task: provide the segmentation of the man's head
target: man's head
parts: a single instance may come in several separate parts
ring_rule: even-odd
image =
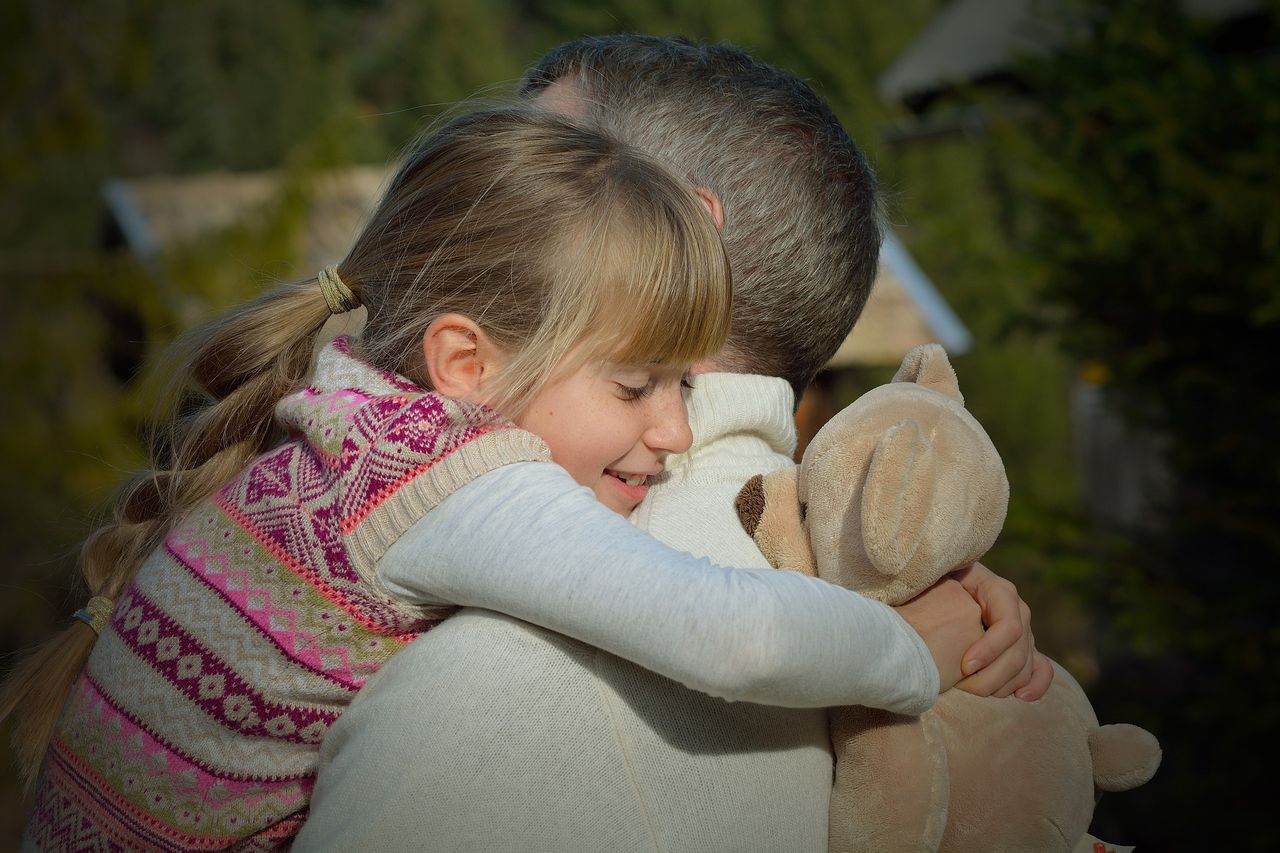
[[[866,302],[875,274],[881,237],[879,203],[873,174],[864,157],[827,106],[798,78],[758,61],[739,48],[640,35],[613,35],[579,39],[556,48],[530,70],[520,86],[523,96],[549,95],[554,109],[583,115],[627,142],[662,159],[716,195],[724,207],[724,240],[734,274],[734,308],[729,342],[714,366],[718,369],[785,377],[799,394],[843,341]]]

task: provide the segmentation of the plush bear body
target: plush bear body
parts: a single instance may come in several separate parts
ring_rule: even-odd
[[[865,853],[1028,851],[1070,851],[1087,831],[1098,792],[1125,790],[1147,782],[1159,764],[1160,749],[1152,735],[1131,725],[1100,726],[1084,691],[1060,666],[1049,690],[1038,702],[976,697],[954,689],[943,694],[928,713],[912,718],[859,707],[832,709],[831,727],[837,769],[830,807],[830,850]],[[739,494],[738,507],[744,526],[773,565],[813,574],[891,605],[903,604],[946,574],[977,559],[995,542],[1007,509],[1008,485],[1000,458],[983,429],[965,409],[952,368],[940,346],[930,345],[909,352],[893,383],[872,390],[837,415],[813,438],[798,469],[752,479]]]

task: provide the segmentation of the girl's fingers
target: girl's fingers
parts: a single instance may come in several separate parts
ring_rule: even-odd
[[[1026,701],[1033,701],[1044,695],[1053,679],[1053,670],[1049,660],[1036,651],[1028,606],[1021,599],[1012,583],[993,573],[980,563],[975,563],[953,575],[975,599],[981,608],[987,631],[965,654],[963,670],[967,676],[958,686],[974,695],[1003,697],[1013,695]]]
[[[1029,671],[1023,676],[1030,658],[1025,648],[1023,633],[1019,624],[1008,625],[1002,622],[990,627],[981,639],[965,655],[965,661],[992,659],[991,663],[976,671],[967,665],[966,670],[971,673],[957,685],[961,689],[979,696],[1009,695],[1029,681]],[[995,657],[991,659],[988,655],[993,653]]]
[[[1032,675],[1027,685],[1016,692],[1015,696],[1019,699],[1025,701],[1034,701],[1044,696],[1051,684],[1056,673],[1049,659],[1038,652],[1034,655]]]

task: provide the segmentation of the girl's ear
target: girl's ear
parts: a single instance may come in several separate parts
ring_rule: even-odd
[[[432,389],[445,396],[475,403],[484,403],[489,380],[496,372],[501,360],[501,352],[475,322],[461,314],[449,313],[437,317],[428,327],[423,336],[424,362]]]

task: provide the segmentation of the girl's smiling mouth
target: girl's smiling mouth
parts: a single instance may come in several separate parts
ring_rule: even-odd
[[[624,514],[628,514],[645,499],[649,490],[649,480],[659,472],[645,473],[626,472],[608,468],[604,472],[606,481],[612,484],[612,491],[621,499],[621,503],[616,506],[608,501],[605,503]]]
[[[637,487],[646,485],[650,474],[632,473],[623,472],[610,469],[606,469],[605,473],[621,481],[629,487]]]

